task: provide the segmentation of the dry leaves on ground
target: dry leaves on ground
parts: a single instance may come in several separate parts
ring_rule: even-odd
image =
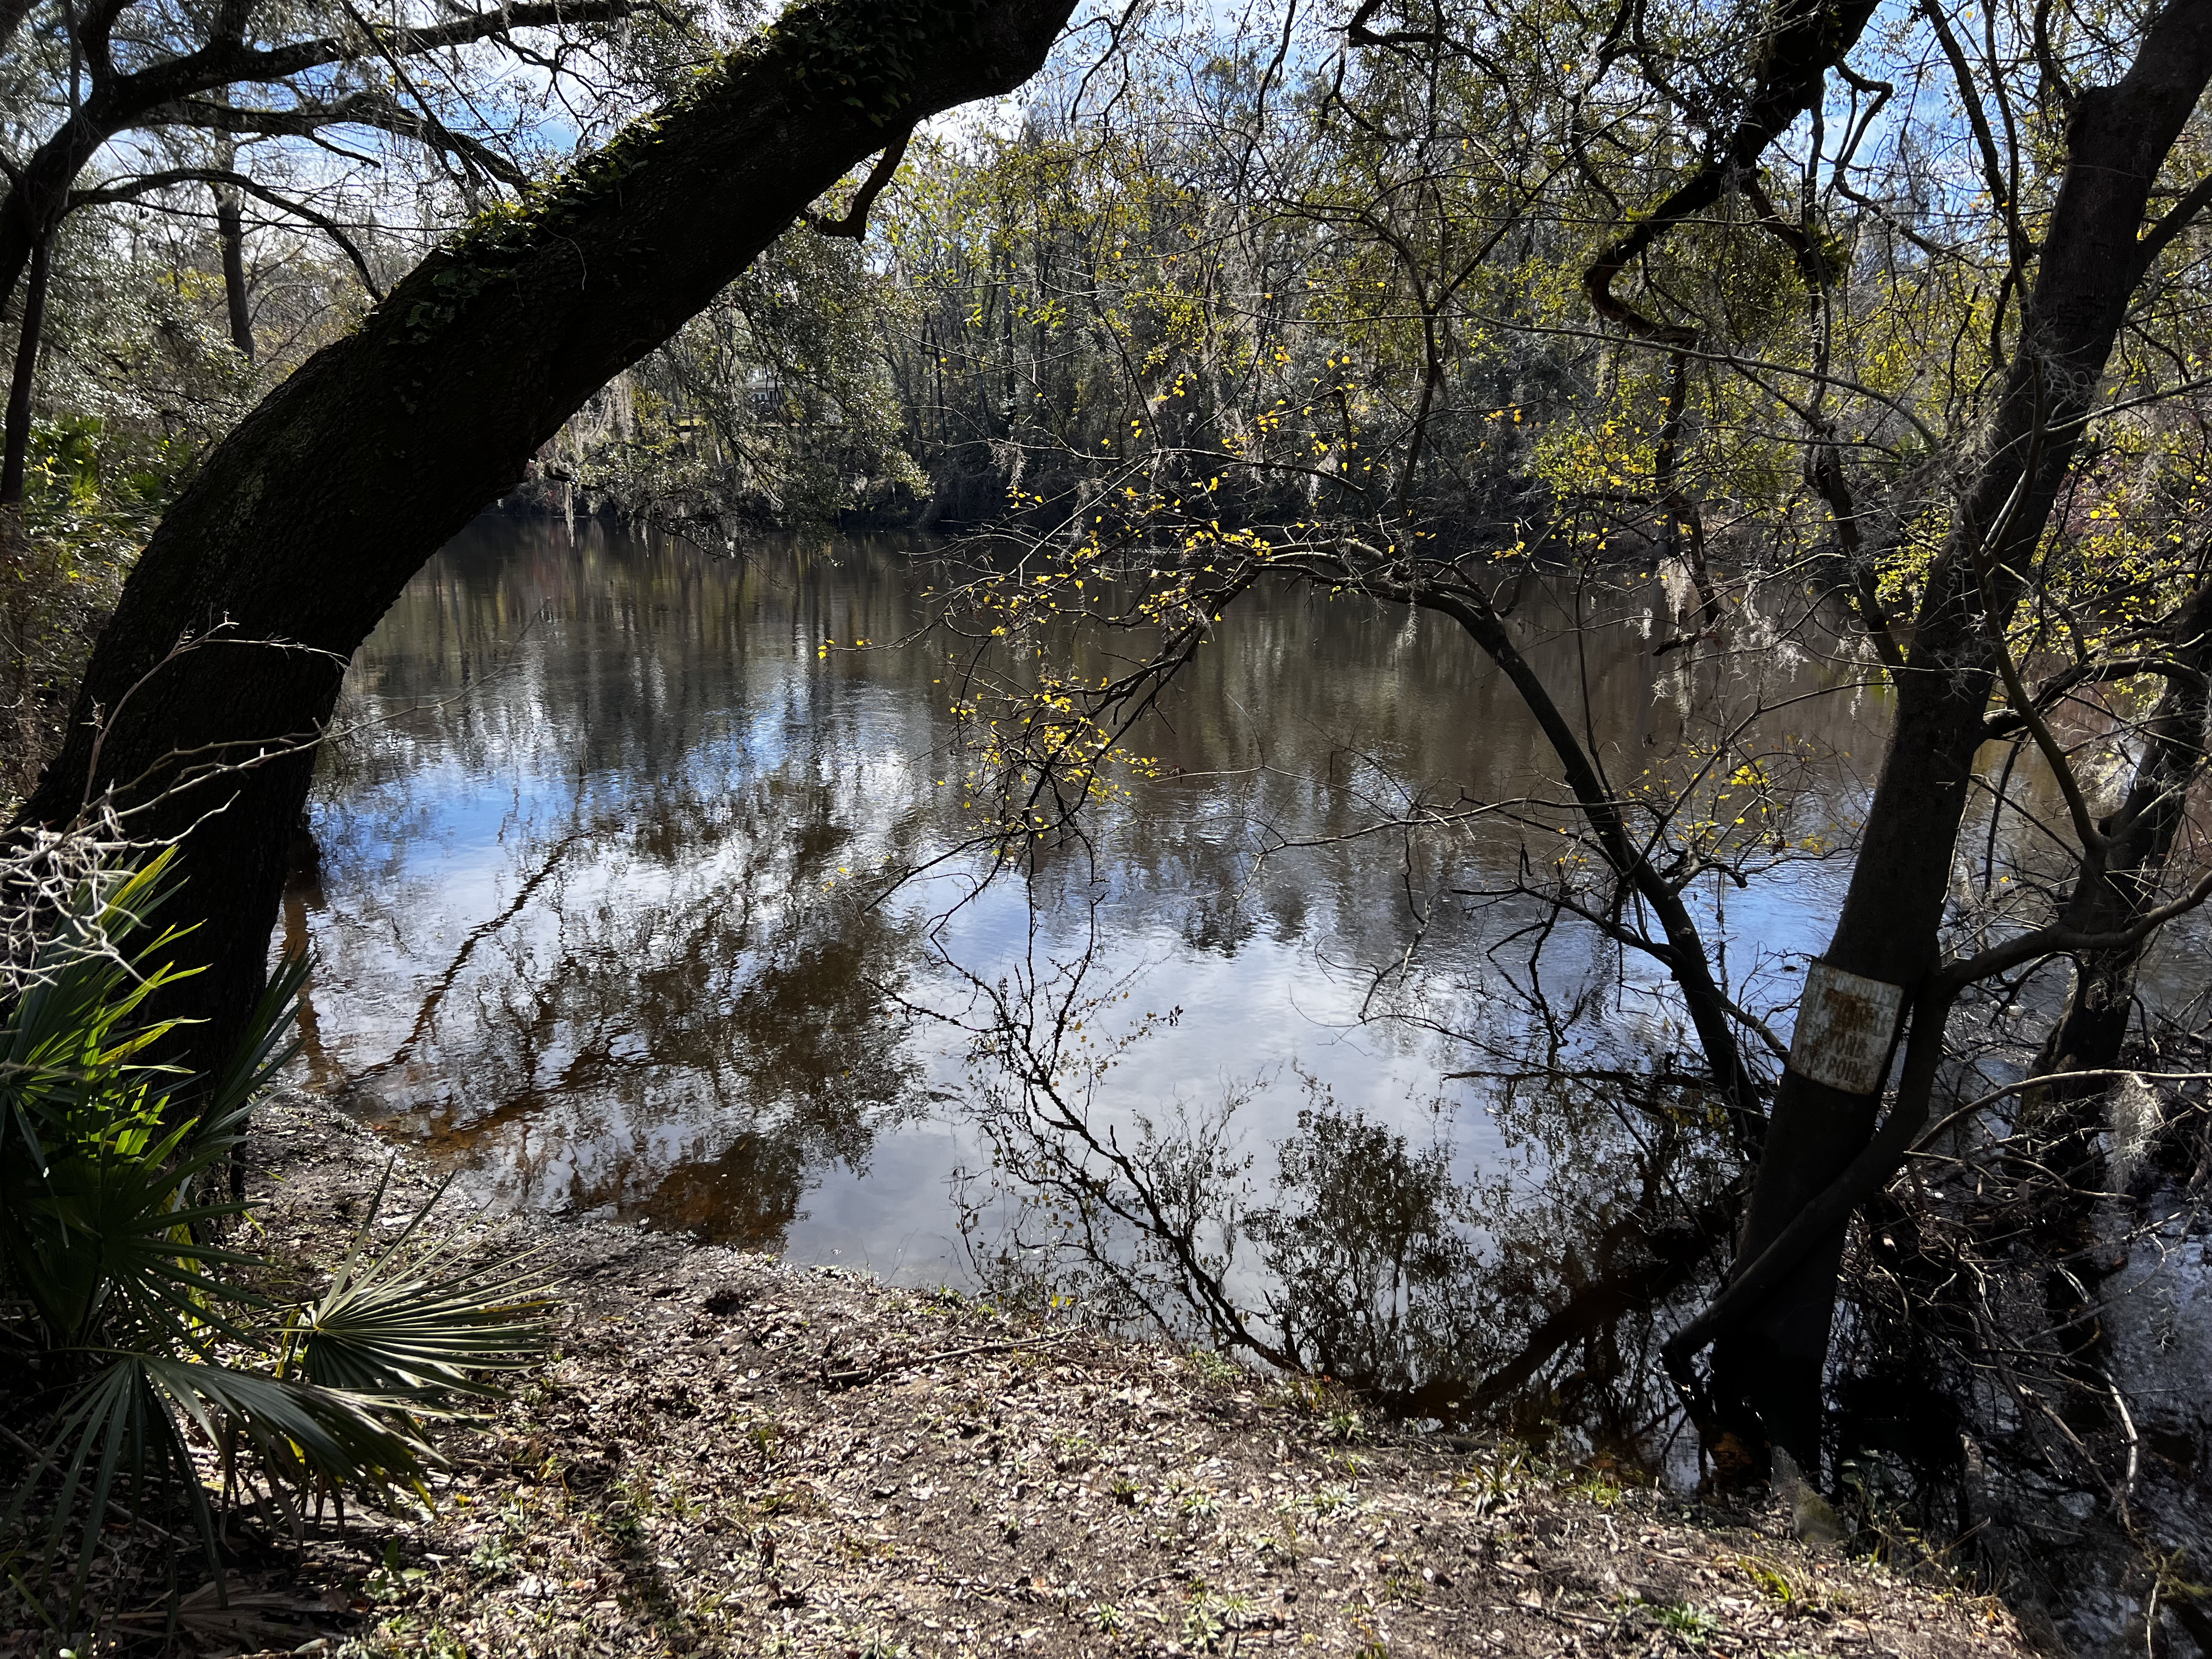
[[[1223,1361],[1036,1323],[962,1299],[605,1225],[526,1223],[568,1279],[568,1327],[556,1359],[448,1446],[454,1462],[426,1519],[365,1525],[309,1548],[286,1584],[264,1573],[262,1589],[352,1609],[294,1626],[310,1650],[361,1656],[780,1655],[827,1659],[1292,1652],[1387,1659],[1495,1654],[2017,1655],[2029,1650],[2002,1608],[1796,1544],[1781,1512],[1719,1516],[1649,1490],[1543,1467],[1511,1446],[1407,1433],[1363,1419],[1356,1402],[1323,1387],[1271,1382]],[[266,1114],[259,1143],[270,1236],[303,1250],[338,1249],[344,1211],[372,1183],[381,1146],[325,1104],[298,1098]]]

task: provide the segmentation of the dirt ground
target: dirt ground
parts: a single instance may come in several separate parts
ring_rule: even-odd
[[[1591,1472],[1553,1468],[1510,1446],[1395,1430],[1326,1388],[1268,1382],[1228,1363],[1018,1319],[952,1294],[886,1289],[866,1279],[606,1225],[532,1220],[505,1229],[562,1276],[558,1353],[476,1424],[449,1429],[434,1513],[420,1517],[354,1516],[246,1566],[221,1611],[209,1589],[158,1599],[116,1628],[154,1632],[174,1615],[201,1650],[358,1656],[793,1655],[811,1659],[1292,1652],[1373,1659],[1475,1655],[2016,1655],[2035,1650],[1997,1602],[1796,1542],[1784,1508],[1722,1514]],[[339,1255],[390,1149],[325,1103],[289,1096],[261,1112],[253,1151],[265,1248],[296,1261]],[[427,1176],[402,1163],[376,1220],[395,1226],[432,1190]]]

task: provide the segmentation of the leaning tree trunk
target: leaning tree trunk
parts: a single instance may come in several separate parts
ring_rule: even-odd
[[[829,0],[793,9],[667,108],[635,125],[523,209],[489,211],[424,260],[349,337],[321,351],[270,395],[217,449],[156,529],[94,653],[63,750],[24,811],[25,819],[58,826],[109,794],[139,836],[183,838],[181,916],[199,924],[185,949],[210,969],[184,984],[171,1011],[203,1020],[186,1037],[187,1060],[204,1069],[227,1053],[261,988],[288,845],[347,660],[416,570],[446,539],[523,476],[527,459],[589,396],[693,316],[845,172],[934,112],[1018,86],[1037,69],[1072,9],[1072,0]]]
[[[1858,856],[1824,967],[1899,992],[1870,1032],[1875,1077],[1815,1057],[1803,1038],[1810,1023],[1801,1007],[1800,1042],[1779,1088],[1737,1259],[1753,1262],[1869,1143],[1881,1103],[1879,1070],[1896,1035],[1896,1012],[1940,962],[1940,933],[1954,848],[1996,667],[1991,635],[2008,620],[2065,474],[2129,299],[2166,235],[2144,235],[2146,204],[2162,164],[2212,74],[2212,0],[2168,0],[2122,82],[2082,94],[2067,133],[2068,159],[2000,403],[1961,489],[1954,533],[1927,577],[1880,781],[1863,825]],[[1817,1467],[1821,1386],[1845,1226],[1838,1222],[1756,1310],[1715,1345],[1715,1395],[1724,1417],[1784,1444],[1807,1468]],[[1883,998],[1870,991],[1857,1006],[1881,1012]]]
[[[2023,1097],[2018,1129],[2022,1193],[2031,1196],[2031,1236],[2046,1255],[2043,1286],[2048,1331],[2063,1370],[2096,1409],[2107,1404],[2101,1364],[2106,1331],[2100,1312],[2102,1286],[2122,1261],[2100,1243],[2097,1200],[2109,1182],[2103,1139],[2111,1079],[2103,1077],[2049,1085]],[[2085,872],[2068,903],[2065,921],[2084,934],[2111,935],[2128,931],[2154,906],[2191,787],[2205,763],[2212,635],[2212,586],[2200,587],[2175,618],[2164,690],[2138,732],[2142,749],[2119,811],[2101,827],[2112,837],[2102,872]],[[2145,940],[2125,948],[2078,952],[2069,996],[2029,1074],[2109,1071],[2118,1064],[2128,1029]]]

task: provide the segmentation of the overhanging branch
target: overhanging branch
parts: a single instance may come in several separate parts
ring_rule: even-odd
[[[835,221],[809,210],[803,216],[805,222],[823,235],[856,240],[865,238],[867,215],[875,199],[890,181],[902,159],[915,131],[909,125],[883,151],[845,215]]]
[[[288,109],[238,107],[198,98],[185,99],[146,111],[140,122],[146,126],[183,127],[240,136],[313,137],[330,126],[362,126],[389,133],[459,155],[509,187],[520,189],[529,181],[526,173],[482,139],[455,131],[432,118],[408,109],[380,93],[364,92],[327,104],[304,103]]]

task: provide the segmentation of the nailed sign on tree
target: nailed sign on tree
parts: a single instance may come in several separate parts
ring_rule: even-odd
[[[1902,1011],[1904,993],[1901,987],[1854,975],[1817,961],[1808,972],[1789,1058],[1790,1067],[1807,1079],[1849,1093],[1867,1095],[1881,1086]]]

